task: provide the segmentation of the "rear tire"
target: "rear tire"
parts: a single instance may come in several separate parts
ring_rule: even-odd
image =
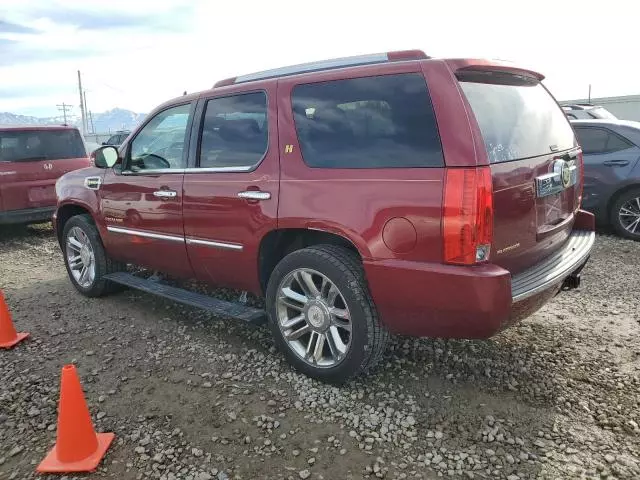
[[[636,188],[628,191],[618,197],[612,206],[610,214],[610,221],[613,228],[620,236],[638,241],[640,241],[640,188]]]
[[[379,320],[376,308],[369,292],[361,263],[356,254],[346,248],[330,245],[318,245],[293,252],[280,261],[269,278],[266,299],[269,322],[276,344],[295,368],[308,376],[339,385],[360,374],[371,370],[381,359],[390,336]]]
[[[120,290],[121,286],[102,278],[107,274],[119,271],[125,270],[125,265],[109,258],[104,248],[98,231],[90,215],[83,214],[72,217],[66,223],[63,230],[62,243],[63,255],[70,280],[76,289],[82,294],[88,297],[99,297]]]

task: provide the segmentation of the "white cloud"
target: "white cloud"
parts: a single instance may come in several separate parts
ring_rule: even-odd
[[[586,2],[540,0],[533,4],[495,0],[438,3],[397,0],[393,2],[334,1],[312,2],[277,0],[270,2],[214,2],[205,0],[164,2],[117,0],[108,2],[69,0],[62,2],[0,0],[0,10],[7,12],[6,20],[38,30],[39,34],[0,33],[0,39],[16,40],[25,52],[9,65],[0,66],[1,91],[28,92],[0,98],[0,111],[55,113],[55,104],[62,102],[78,104],[76,69],[82,70],[90,109],[100,111],[117,106],[143,112],[173,96],[210,87],[216,80],[252,71],[332,57],[401,49],[421,48],[433,56],[504,58],[542,72],[548,77],[546,83],[559,99],[585,96],[590,82],[595,96],[638,93],[639,63],[629,60],[631,47],[635,45],[635,8],[626,2],[609,1],[596,11]],[[46,13],[57,12],[53,20]]]

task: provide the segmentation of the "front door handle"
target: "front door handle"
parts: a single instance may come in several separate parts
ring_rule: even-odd
[[[629,161],[627,160],[608,160],[603,162],[603,165],[610,166],[625,166],[629,165]]]
[[[271,198],[271,194],[268,192],[256,190],[248,190],[237,193],[237,197],[245,199],[250,200],[267,200]]]
[[[172,190],[160,190],[158,191],[153,192],[153,196],[160,198],[174,198],[177,196],[177,192]]]

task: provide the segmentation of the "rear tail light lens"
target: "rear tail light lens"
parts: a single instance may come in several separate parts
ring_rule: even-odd
[[[443,214],[443,224],[444,262],[452,264],[471,265],[488,261],[491,248],[493,232],[493,205],[491,172],[489,167],[477,168],[450,168],[446,170],[445,178]]]

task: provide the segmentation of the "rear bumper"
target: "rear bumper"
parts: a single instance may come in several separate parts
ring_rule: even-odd
[[[590,230],[574,230],[562,249],[533,267],[512,278],[508,271],[495,265],[465,267],[390,260],[375,262],[365,262],[365,269],[371,292],[382,320],[392,333],[416,336],[459,338],[487,338],[538,310],[561,289],[567,278],[575,274],[565,285],[576,286],[578,274],[587,261],[595,238],[595,233]]]
[[[0,211],[0,224],[21,224],[36,223],[50,221],[55,210],[54,206],[46,207],[6,211]]]
[[[551,287],[560,283],[567,277],[585,264],[588,259],[595,240],[595,232],[584,230],[574,230],[561,250],[556,252],[531,268],[512,277],[511,281],[512,297],[514,303],[523,301]]]

